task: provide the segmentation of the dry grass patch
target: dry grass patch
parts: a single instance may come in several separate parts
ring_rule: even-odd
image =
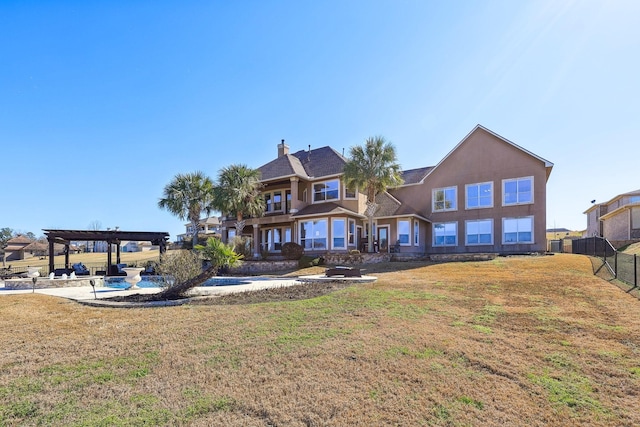
[[[201,305],[123,310],[94,308],[37,294],[0,296],[0,425],[108,425],[369,426],[373,425],[484,426],[520,425],[539,426],[603,426],[640,425],[640,415],[635,408],[640,392],[640,302],[593,274],[588,257],[560,255],[551,257],[500,258],[490,262],[438,264],[400,263],[366,267],[380,279],[372,284],[355,285],[309,299],[228,305]]]

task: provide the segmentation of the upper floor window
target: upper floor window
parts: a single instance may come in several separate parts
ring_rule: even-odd
[[[313,203],[317,202],[335,200],[339,200],[339,180],[334,180],[318,183],[313,184]]]
[[[640,195],[636,196],[631,196],[630,199],[630,203],[636,203],[640,202]]]
[[[344,198],[347,199],[357,199],[357,189],[353,188],[348,188],[345,184],[344,189]]]
[[[265,205],[265,213],[276,212],[280,212],[283,210],[282,195],[282,191],[276,191],[272,192],[264,193]]]
[[[528,204],[533,203],[533,176],[513,179],[503,180],[503,205],[507,205]]]
[[[484,208],[493,207],[493,182],[487,182],[485,183],[479,183],[466,185],[466,209]]]
[[[433,190],[433,211],[448,211],[457,210],[457,187],[453,186],[455,187],[451,187],[436,189]]]

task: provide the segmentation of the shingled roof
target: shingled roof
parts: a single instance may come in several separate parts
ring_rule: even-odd
[[[426,167],[414,169],[403,171],[401,171],[401,176],[403,180],[403,185],[417,184],[434,168],[430,166],[431,167]]]
[[[292,154],[285,154],[270,162],[258,168],[261,173],[261,179],[264,181],[293,176],[297,176],[306,179],[314,179],[341,174],[347,159],[330,147],[327,146],[312,150],[301,150]]]

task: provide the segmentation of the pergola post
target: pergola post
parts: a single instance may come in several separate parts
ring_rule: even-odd
[[[55,257],[54,250],[54,242],[53,238],[48,238],[49,256],[49,273],[53,272],[55,268],[54,263],[54,255]]]

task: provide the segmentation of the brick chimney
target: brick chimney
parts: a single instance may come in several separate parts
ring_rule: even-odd
[[[286,144],[284,139],[282,139],[280,144],[278,144],[278,157],[281,157],[285,155],[289,154],[289,146]]]

